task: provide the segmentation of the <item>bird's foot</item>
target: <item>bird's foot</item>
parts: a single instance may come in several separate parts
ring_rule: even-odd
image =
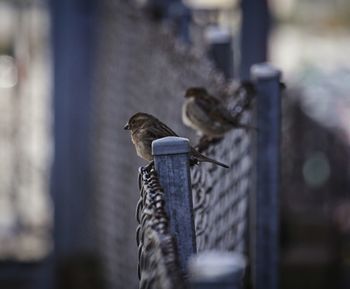
[[[150,161],[147,165],[143,167],[143,171],[144,170],[149,172],[153,167],[154,169],[154,160]]]

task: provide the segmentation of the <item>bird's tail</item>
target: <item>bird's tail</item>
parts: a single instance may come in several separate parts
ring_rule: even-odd
[[[220,166],[225,168],[229,168],[229,166],[225,164],[210,158],[203,155],[194,149],[192,147],[191,153],[195,159],[199,162],[208,162],[213,163]]]

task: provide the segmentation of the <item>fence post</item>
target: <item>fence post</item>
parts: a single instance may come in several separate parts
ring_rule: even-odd
[[[266,61],[268,52],[268,39],[270,23],[270,14],[268,4],[269,1],[263,0],[241,0],[242,20],[240,36],[240,49],[241,53],[240,58],[240,80],[248,80],[250,75],[250,70],[252,65]]]
[[[165,192],[166,208],[170,221],[170,228],[171,232],[176,238],[181,268],[184,273],[186,270],[187,262],[190,256],[196,252],[196,245],[193,210],[191,185],[190,181],[189,160],[189,155],[190,147],[188,139],[177,137],[166,137],[152,142],[152,153],[154,156],[155,168],[159,176],[160,183]]]
[[[252,225],[252,236],[251,240],[252,258],[252,268],[254,289],[277,289],[279,285],[279,217],[280,145],[281,104],[280,95],[280,84],[281,72],[272,66],[266,63],[254,65],[251,70],[251,76],[256,86],[257,94],[257,126],[258,130],[257,139],[257,168],[256,179],[257,183],[256,194],[252,201],[251,217]]]
[[[245,258],[241,253],[222,251],[204,251],[191,258],[189,264],[189,273],[191,288],[194,289],[242,289],[243,277],[245,272],[246,262]]]
[[[217,69],[223,73],[226,79],[232,79],[234,76],[234,57],[232,43],[232,37],[229,30],[222,27],[216,26],[211,27],[207,28],[206,33],[206,40],[209,44],[208,51],[208,55],[215,65]]]
[[[188,7],[187,7],[180,1],[173,1],[169,6],[168,11],[168,15],[170,19],[173,23],[175,29],[176,35],[182,42],[186,44],[190,44],[191,41],[190,36],[190,24],[192,16],[191,11]]]

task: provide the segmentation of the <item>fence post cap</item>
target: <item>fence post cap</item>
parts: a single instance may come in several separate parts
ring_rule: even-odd
[[[252,65],[250,70],[251,74],[253,80],[260,79],[269,79],[279,77],[281,76],[281,71],[269,63],[261,63]]]
[[[162,155],[177,154],[188,153],[190,150],[189,140],[186,138],[170,136],[171,137],[166,137],[158,139],[152,142],[152,155]]]
[[[223,27],[215,26],[209,26],[205,31],[205,40],[210,44],[229,43],[232,41],[232,37],[229,30]]]
[[[240,253],[236,252],[220,251],[206,251],[193,256],[189,262],[189,271],[190,277],[192,281],[208,281],[221,279],[229,277],[230,278],[239,279],[243,277],[247,261],[245,257]]]

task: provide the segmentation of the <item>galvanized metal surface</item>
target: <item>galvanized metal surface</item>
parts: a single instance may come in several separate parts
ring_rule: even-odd
[[[252,225],[251,229],[253,277],[253,283],[256,289],[275,289],[279,288],[279,220],[280,176],[280,149],[281,99],[280,78],[282,73],[269,64],[264,63],[253,66],[251,71],[252,77],[256,83],[257,97],[257,123],[258,127],[257,146],[257,169],[256,173],[257,187],[253,199],[251,214]]]
[[[166,210],[170,219],[170,232],[175,236],[178,247],[179,259],[182,272],[186,272],[187,263],[190,256],[196,253],[196,242],[195,235],[191,186],[189,166],[189,155],[190,145],[187,139],[176,137],[166,137],[153,142],[152,147],[154,158],[154,164],[159,176],[160,183],[164,189],[165,195],[165,204]]]

